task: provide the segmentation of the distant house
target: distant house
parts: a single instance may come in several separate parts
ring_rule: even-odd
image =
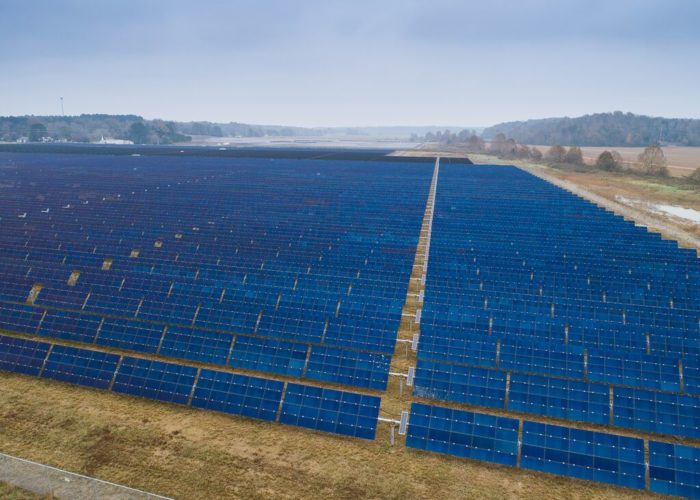
[[[134,144],[134,142],[130,140],[119,139],[109,138],[105,138],[103,135],[100,140],[95,143],[98,144],[121,145],[129,145]]]
[[[28,137],[24,136],[20,137],[15,141],[18,143],[27,143],[29,139]]]

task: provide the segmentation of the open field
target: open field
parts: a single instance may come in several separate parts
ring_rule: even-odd
[[[696,169],[700,167],[700,147],[682,147],[668,146],[662,148],[667,159],[669,171],[673,176],[685,176],[690,174]],[[590,164],[594,164],[598,156],[604,151],[609,151],[614,150],[619,152],[628,166],[633,167],[637,164],[638,155],[645,149],[641,147],[581,147],[583,155],[585,161]],[[544,153],[549,149],[549,146],[538,145],[537,147]]]
[[[389,447],[387,427],[381,426],[375,442],[351,439],[145,400],[0,372],[0,440],[3,452],[118,483],[178,498],[379,498],[574,498],[578,499],[639,498],[643,493],[593,483],[413,451],[400,445]]]

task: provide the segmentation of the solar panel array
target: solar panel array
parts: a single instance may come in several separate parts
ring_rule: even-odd
[[[433,163],[301,160],[259,158],[139,157],[78,155],[2,154],[0,158],[0,253],[0,329],[10,333],[41,337],[44,342],[2,336],[0,369],[174,403],[286,423],[363,438],[373,438],[377,423],[378,397],[227,372],[222,367],[377,391],[385,390],[433,170]]]
[[[440,168],[420,329],[414,396],[542,417],[696,439],[700,438],[700,384],[700,262],[695,251],[687,250],[536,177],[511,167],[444,165]],[[642,440],[630,441],[611,434],[524,422],[522,467],[644,489]],[[464,456],[446,445],[434,444],[423,448]],[[411,418],[420,418],[419,429],[424,429],[425,410],[414,410]],[[579,457],[574,450],[583,442],[594,443]]]
[[[423,397],[521,411],[551,417],[640,428],[622,413],[630,408],[620,395],[634,387],[636,408],[654,407],[666,415],[697,404],[699,394],[694,383],[699,358],[693,345],[700,343],[700,264],[694,251],[686,250],[527,173],[511,167],[445,165],[441,168],[433,226],[419,349],[415,394]],[[665,426],[662,432],[685,436],[695,424]],[[506,373],[512,378],[508,388],[505,382]],[[653,405],[662,398],[665,406]],[[641,412],[631,420],[640,421]]]
[[[0,369],[124,394],[366,439],[376,436],[380,397],[339,390],[338,386],[385,392],[433,171],[432,164],[246,158],[65,156],[0,154],[0,253],[0,329],[12,334],[0,336]],[[432,225],[413,396],[468,406],[468,410],[412,403],[406,445],[414,448],[644,490],[648,465],[650,491],[699,497],[698,449],[534,420],[555,419],[700,440],[700,266],[697,255],[522,171],[510,167],[445,165],[441,166]],[[532,420],[474,412],[473,407],[534,416]]]
[[[7,194],[0,205],[3,228],[0,243],[4,257],[0,269],[0,327],[8,331],[31,334],[37,332],[42,336],[200,362],[294,376],[362,388],[384,390],[432,173],[432,164],[298,160],[78,156],[4,154],[4,162],[21,161],[22,167],[1,170],[0,183]],[[23,305],[37,283],[42,286],[29,305]]]

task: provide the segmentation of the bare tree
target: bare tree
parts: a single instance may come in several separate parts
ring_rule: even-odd
[[[616,171],[621,169],[621,165],[617,163],[613,155],[610,151],[603,151],[597,159],[596,164],[596,168],[606,171]]]
[[[563,163],[565,159],[566,153],[566,149],[560,145],[554,145],[547,151],[546,158],[549,161],[553,163]]]
[[[489,152],[496,155],[501,155],[506,153],[508,148],[507,145],[507,139],[505,135],[499,132],[494,138],[491,143],[489,148]]]
[[[688,176],[688,180],[692,183],[695,184],[700,185],[700,167],[699,167],[695,169],[693,173]]]
[[[663,176],[667,176],[668,174],[667,162],[664,153],[660,146],[656,145],[649,145],[638,157],[638,161],[641,167],[642,172],[648,175]]]
[[[565,162],[571,164],[578,165],[582,165],[584,164],[582,152],[579,146],[571,146],[565,156]]]
[[[531,149],[526,145],[522,145],[522,144],[517,146],[517,157],[527,159],[531,158],[532,154]]]
[[[611,154],[617,165],[620,170],[624,170],[626,163],[624,159],[621,154],[617,151],[612,149]]]
[[[537,148],[532,146],[530,154],[532,159],[536,161],[541,161],[543,157],[543,155],[541,151]]]
[[[467,150],[470,152],[479,153],[485,151],[485,145],[484,140],[473,133],[467,140]]]

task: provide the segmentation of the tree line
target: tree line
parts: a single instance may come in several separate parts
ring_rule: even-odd
[[[220,137],[249,137],[310,135],[314,131],[300,127],[250,125],[236,122],[224,123],[200,122],[178,122],[155,119],[149,120],[137,115],[82,114],[77,116],[30,116],[0,117],[0,141],[14,142],[23,138],[31,142],[39,142],[45,138],[58,141],[89,142],[99,141],[102,137],[107,138],[130,140],[137,144],[168,144],[190,141],[193,135]]]
[[[631,146],[642,147],[652,144],[670,144],[686,146],[700,146],[700,119],[671,119],[638,115],[618,111],[611,113],[599,113],[574,118],[564,117],[502,123],[485,129],[482,135],[487,141],[502,133],[513,138],[519,143],[547,145],[564,144],[577,144],[581,146],[601,146],[616,147]]]
[[[130,140],[137,144],[170,144],[176,142],[188,142],[192,137],[180,132],[174,122],[161,120],[148,120],[136,115],[83,114],[78,116],[40,116],[0,117],[0,140],[11,142],[24,139],[34,143],[44,140],[81,142],[95,142],[103,138],[109,138]]]

